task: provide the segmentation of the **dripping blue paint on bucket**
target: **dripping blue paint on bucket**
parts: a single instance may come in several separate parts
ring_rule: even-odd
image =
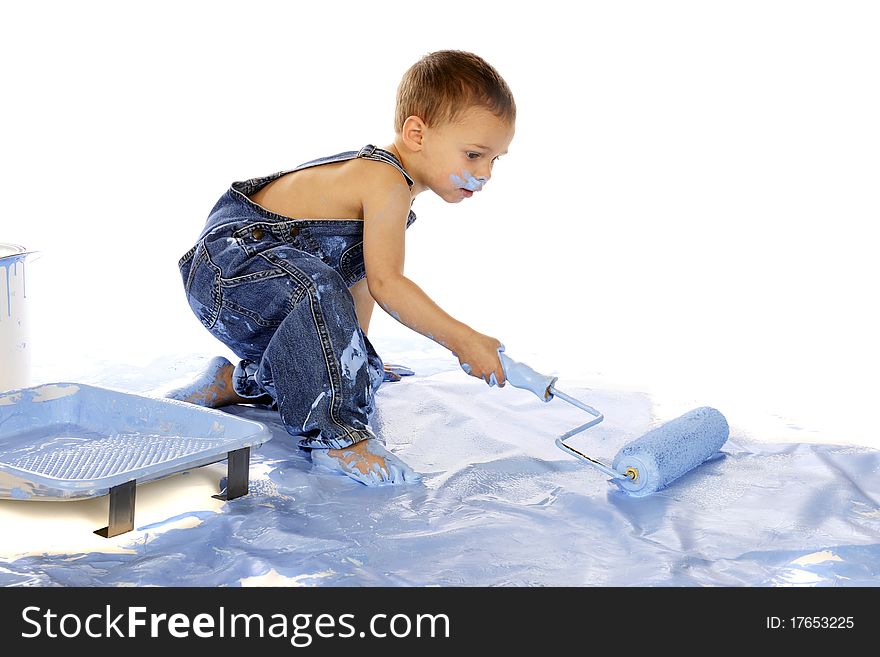
[[[26,274],[26,261],[33,253],[17,244],[0,243],[0,364],[0,391],[29,385],[30,369]]]

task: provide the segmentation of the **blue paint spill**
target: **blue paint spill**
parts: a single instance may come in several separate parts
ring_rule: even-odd
[[[216,514],[210,511],[197,511],[192,512],[186,512],[173,516],[161,521],[146,525],[137,527],[138,532],[157,528],[177,522],[179,520],[187,518],[196,518],[203,521]]]

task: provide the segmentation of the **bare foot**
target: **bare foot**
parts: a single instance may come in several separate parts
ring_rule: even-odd
[[[232,404],[249,403],[254,400],[242,398],[234,391],[232,380],[234,365],[224,357],[214,357],[206,367],[192,382],[185,386],[166,393],[165,397],[182,401],[205,407],[214,408]]]
[[[384,363],[384,382],[396,382],[400,381],[402,376],[411,376],[415,374],[413,370],[405,366],[388,363]]]
[[[367,439],[341,449],[312,449],[311,456],[313,463],[331,470],[340,472],[368,486],[409,483],[419,481],[422,476],[390,452],[377,439]]]

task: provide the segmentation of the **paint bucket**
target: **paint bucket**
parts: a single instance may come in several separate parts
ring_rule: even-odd
[[[30,361],[29,328],[27,303],[25,262],[32,253],[19,245],[0,243],[0,391],[30,386]]]

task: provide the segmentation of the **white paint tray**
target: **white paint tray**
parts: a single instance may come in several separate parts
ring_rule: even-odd
[[[231,499],[247,493],[249,450],[272,438],[269,429],[261,423],[175,400],[151,398],[89,385],[64,382],[0,393],[0,498],[27,500],[71,500],[110,495],[110,521],[105,535],[111,536],[129,530],[133,524],[135,485],[193,468],[228,459],[229,469],[226,495],[221,499]]]

